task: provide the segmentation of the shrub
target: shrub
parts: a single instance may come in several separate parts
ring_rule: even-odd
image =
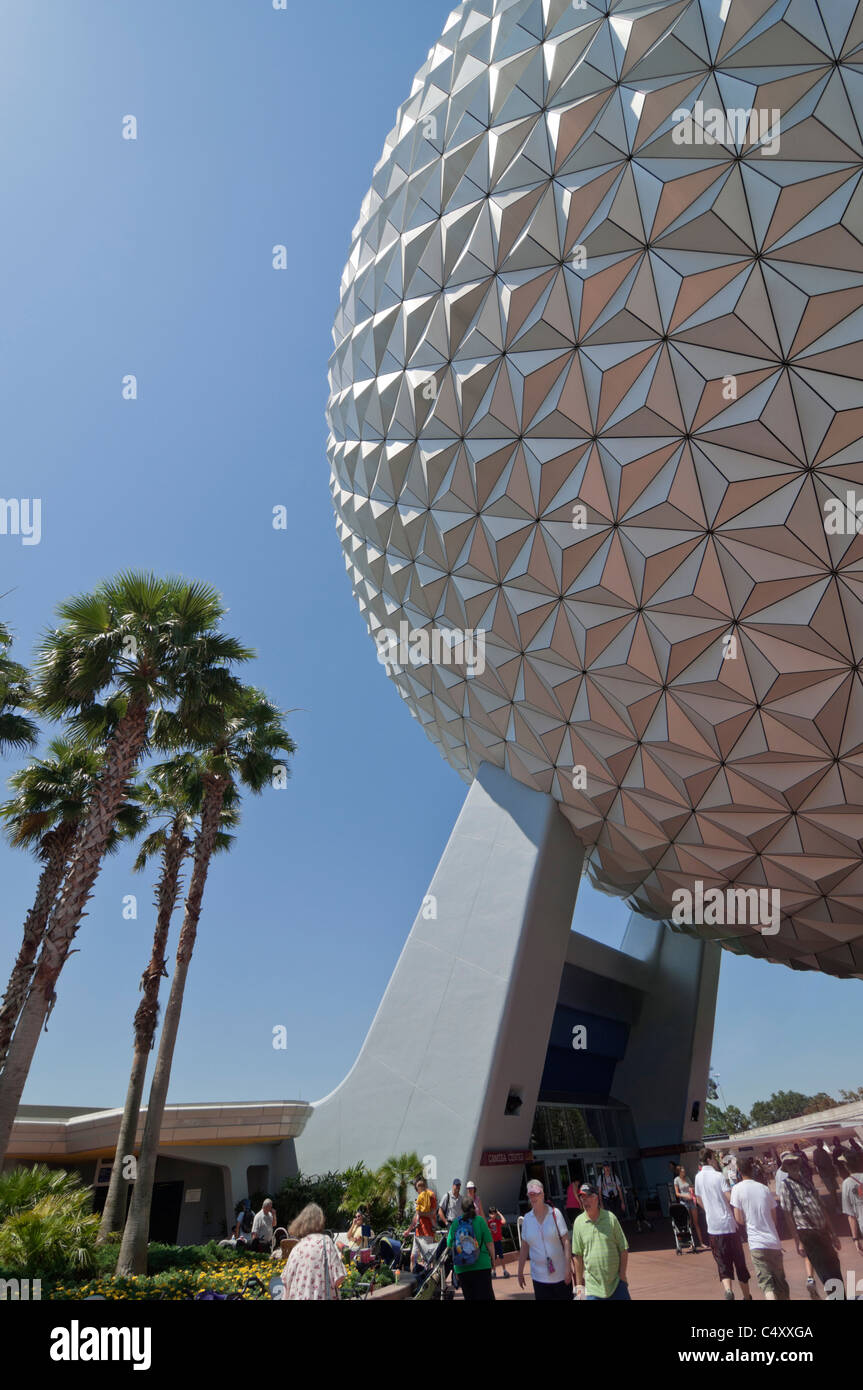
[[[0,1266],[17,1275],[30,1276],[57,1275],[71,1271],[82,1272],[91,1269],[100,1220],[90,1210],[90,1194],[86,1189],[79,1192],[61,1192],[44,1197],[28,1208],[9,1215],[0,1227]]]
[[[319,1205],[324,1212],[327,1229],[336,1229],[344,1224],[340,1212],[340,1204],[344,1197],[346,1186],[346,1175],[338,1172],[329,1172],[323,1175],[314,1176],[298,1174],[285,1180],[274,1199],[279,1224],[287,1227],[306,1205],[313,1202]]]
[[[370,1223],[377,1234],[386,1229],[396,1221],[398,1213],[396,1202],[391,1194],[391,1189],[382,1171],[371,1171],[361,1162],[345,1172],[345,1193],[339,1209],[351,1217],[360,1204],[368,1208]]]
[[[0,1173],[0,1225],[9,1217],[34,1206],[44,1198],[65,1193],[86,1193],[89,1199],[89,1189],[82,1189],[80,1175],[60,1169],[51,1169],[42,1163],[29,1167],[19,1167]]]

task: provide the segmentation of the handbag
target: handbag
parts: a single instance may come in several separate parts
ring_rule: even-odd
[[[324,1234],[322,1235],[323,1249],[324,1278],[325,1300],[329,1300],[338,1299],[338,1288],[331,1284],[329,1267],[328,1244],[328,1237]]]

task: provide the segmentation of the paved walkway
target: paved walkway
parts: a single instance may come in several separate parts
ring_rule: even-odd
[[[630,1247],[628,1277],[631,1295],[639,1301],[710,1301],[724,1298],[711,1252],[676,1255],[668,1221],[658,1221],[653,1232],[638,1234],[627,1224],[625,1228]],[[791,1241],[785,1241],[783,1245],[785,1269],[791,1290],[791,1301],[809,1301],[803,1260],[798,1256]],[[500,1274],[494,1282],[495,1299],[533,1301],[532,1282],[526,1269],[526,1289],[522,1292],[516,1279],[517,1255],[506,1256],[511,1277],[505,1280]],[[843,1274],[853,1269],[863,1292],[863,1258],[849,1238],[844,1238],[839,1256]],[[750,1283],[753,1300],[763,1300],[748,1254],[748,1247],[744,1246],[747,1256],[747,1264],[753,1276]],[[735,1282],[735,1297],[739,1299],[740,1291]],[[816,1280],[818,1291],[823,1295],[820,1283]]]

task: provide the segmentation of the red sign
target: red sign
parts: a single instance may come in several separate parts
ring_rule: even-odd
[[[489,1150],[483,1152],[481,1158],[481,1166],[501,1166],[520,1165],[533,1162],[534,1158],[533,1152],[529,1150],[507,1150],[493,1151]]]

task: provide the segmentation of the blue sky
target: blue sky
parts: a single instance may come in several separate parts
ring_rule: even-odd
[[[285,709],[299,747],[289,788],[248,804],[236,850],[212,868],[170,1088],[172,1101],[317,1097],[333,1088],[352,1064],[466,791],[423,736],[380,668],[351,595],[332,519],[325,452],[326,366],[342,268],[359,207],[395,112],[449,12],[449,4],[398,0],[323,0],[277,13],[268,0],[6,0],[0,25],[0,97],[4,334],[0,344],[1,496],[42,498],[42,541],[37,547],[0,535],[1,616],[17,632],[17,654],[25,660],[59,600],[128,565],[201,577],[218,586],[230,608],[229,627],[261,653],[253,675]],[[25,1101],[120,1105],[131,1057],[131,1019],[152,933],[151,886],[126,855],[107,864],[60,985],[58,1002],[36,1056]],[[725,955],[713,1058],[727,1099],[745,1107],[775,1089],[831,1090],[863,1084],[859,987]],[[37,877],[34,862],[1,846],[0,975],[8,972]],[[584,886],[576,918],[579,929],[618,944],[627,909]],[[130,372],[138,379],[138,400],[123,401],[120,382]],[[289,271],[272,270],[272,246],[287,246]],[[138,921],[123,920],[123,898],[137,893]],[[287,531],[272,530],[272,508],[287,507]],[[273,1051],[272,1028],[287,1027],[288,1049]],[[138,140],[121,139],[123,117],[138,121]]]

